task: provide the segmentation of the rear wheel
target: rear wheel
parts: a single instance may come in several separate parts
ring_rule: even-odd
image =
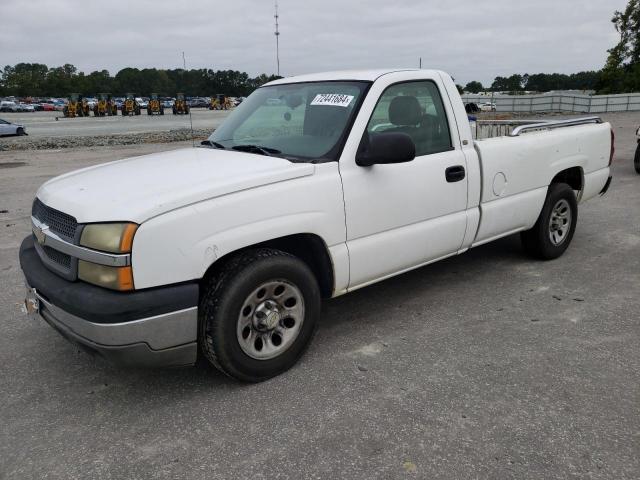
[[[640,143],[639,141],[635,154],[634,161],[634,166],[635,170],[639,175],[640,173]]]
[[[298,258],[278,250],[260,249],[246,252],[228,261],[204,286],[199,308],[199,341],[204,357],[225,374],[242,381],[259,382],[280,374],[294,365],[306,349],[315,331],[320,311],[320,292],[315,277],[307,265]]]
[[[537,258],[547,260],[559,258],[569,246],[575,231],[578,213],[576,196],[573,190],[569,185],[562,183],[550,185],[542,211],[536,223],[532,229],[521,233],[521,237],[524,248],[531,255]]]

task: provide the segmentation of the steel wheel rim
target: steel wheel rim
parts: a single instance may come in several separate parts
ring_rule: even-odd
[[[237,339],[242,351],[250,357],[257,360],[267,360],[275,358],[287,351],[299,336],[304,319],[305,308],[302,294],[299,288],[290,282],[282,279],[278,279],[262,283],[250,293],[244,301],[240,310],[237,323]]]
[[[566,239],[571,226],[572,218],[571,208],[568,201],[564,199],[560,199],[554,206],[551,212],[549,224],[549,236],[551,243],[555,246],[561,245]]]

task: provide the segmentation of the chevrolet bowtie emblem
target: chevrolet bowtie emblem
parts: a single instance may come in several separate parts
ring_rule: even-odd
[[[34,226],[33,231],[37,241],[40,245],[44,245],[46,237],[45,232],[50,228],[47,226]]]

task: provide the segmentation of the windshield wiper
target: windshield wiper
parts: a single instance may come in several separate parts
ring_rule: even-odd
[[[209,140],[205,140],[201,142],[201,145],[205,146],[214,147],[220,149],[225,149],[224,145],[223,145],[220,143],[213,141]]]
[[[251,145],[238,145],[231,147],[234,150],[242,151],[252,153],[256,153],[264,155],[270,156],[275,154],[276,155],[281,153],[281,151],[273,148],[255,145]]]

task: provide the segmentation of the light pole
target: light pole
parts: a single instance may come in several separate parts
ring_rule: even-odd
[[[278,21],[279,17],[278,12],[278,4],[277,0],[275,2],[275,16],[274,14],[275,22],[275,26],[276,48],[277,71],[277,76],[280,76],[280,72],[279,51],[279,36],[280,34],[279,29],[279,25]]]

